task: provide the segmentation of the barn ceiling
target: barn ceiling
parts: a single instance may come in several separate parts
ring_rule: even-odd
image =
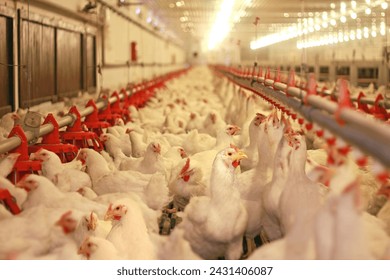
[[[347,36],[348,40],[358,37],[364,38],[365,33],[374,34],[380,36],[383,25],[387,23],[387,11],[388,3],[384,0],[331,1],[320,0],[196,0],[143,0],[144,4],[153,11],[153,15],[163,20],[167,27],[172,30],[185,42],[191,40],[200,40],[209,41],[210,32],[215,24],[217,15],[222,8],[232,4],[232,11],[224,18],[225,22],[216,29],[222,32],[228,25],[228,31],[225,42],[239,42],[244,46],[248,46],[252,40],[265,38],[261,45],[272,43],[270,36],[275,40],[296,38],[296,40],[307,39],[312,34],[316,36],[337,36],[342,33],[341,38]],[[259,18],[257,26],[253,23]],[[213,36],[219,35],[217,31]]]

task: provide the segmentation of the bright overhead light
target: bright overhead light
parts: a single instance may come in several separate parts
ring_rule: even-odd
[[[184,1],[177,1],[176,4],[177,7],[181,7],[185,5]]]
[[[336,4],[335,3],[331,3],[330,5],[331,9],[335,9],[336,8]]]
[[[220,11],[217,15],[216,19],[210,33],[208,46],[209,50],[212,50],[225,39],[230,30],[230,24],[229,20],[231,16],[235,2],[235,0],[224,0],[221,5]]]
[[[340,13],[342,14],[346,14],[347,10],[347,6],[345,2],[341,2],[340,5]]]
[[[347,20],[345,16],[341,16],[340,19],[341,22],[343,23],[347,22],[345,21]]]
[[[352,19],[356,19],[357,18],[357,14],[354,12],[353,11],[350,15]]]
[[[370,4],[371,1],[370,0],[366,0],[364,1],[368,4]]]
[[[351,1],[351,7],[354,9],[356,9],[357,5],[356,1]]]
[[[371,8],[367,7],[365,10],[365,14],[370,15],[371,13]]]
[[[387,9],[388,7],[388,3],[386,2],[382,2],[381,5],[382,9]]]

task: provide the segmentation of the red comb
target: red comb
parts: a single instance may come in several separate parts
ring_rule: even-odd
[[[185,165],[183,167],[180,172],[181,175],[188,171],[190,167],[190,158],[187,158]]]
[[[339,88],[338,103],[339,107],[335,114],[335,117],[339,124],[343,125],[345,123],[341,120],[340,116],[341,110],[344,108],[352,108],[353,106],[350,99],[350,93],[348,89],[348,85],[346,80],[342,79],[341,79],[339,84]]]

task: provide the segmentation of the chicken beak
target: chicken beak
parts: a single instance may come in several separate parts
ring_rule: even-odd
[[[236,168],[240,165],[240,160],[244,158],[247,158],[247,155],[241,150],[237,150],[237,152],[231,156],[232,161],[232,165],[235,169]]]
[[[245,158],[248,158],[246,154],[241,150],[239,150],[233,155],[232,156],[233,161],[239,161]]]

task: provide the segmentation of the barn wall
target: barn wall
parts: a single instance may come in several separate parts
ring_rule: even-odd
[[[146,21],[147,10],[142,8],[143,17],[138,16],[135,12],[136,7],[123,7],[119,9],[143,27],[138,26],[125,19],[109,9],[98,8],[94,13],[88,14],[80,12],[87,1],[77,0],[58,1],[54,0],[40,0],[20,1],[0,0],[0,63],[15,65],[7,70],[5,66],[0,66],[0,91],[2,96],[0,106],[0,115],[5,110],[14,110],[20,107],[28,107],[44,101],[57,101],[66,96],[73,96],[85,90],[96,94],[101,88],[116,89],[130,83],[148,79],[183,67],[186,61],[186,54],[183,48],[164,35],[164,33]],[[137,61],[131,61],[130,46],[133,41],[137,46]],[[4,9],[11,12],[15,15],[10,18],[5,16]],[[115,0],[107,0],[108,3],[117,8]]]

